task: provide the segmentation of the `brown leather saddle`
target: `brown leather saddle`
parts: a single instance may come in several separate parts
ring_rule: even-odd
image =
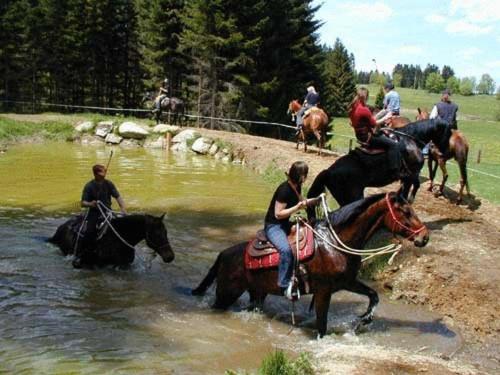
[[[270,243],[263,229],[257,232],[256,237],[248,248],[249,255],[253,257],[259,257],[271,254],[277,252],[277,250],[271,242]],[[288,236],[288,241],[295,255],[297,249],[296,242],[297,241],[295,227],[293,227],[292,231]],[[300,227],[299,232],[299,250],[303,249],[306,244],[307,238],[304,232],[305,232],[304,227]]]

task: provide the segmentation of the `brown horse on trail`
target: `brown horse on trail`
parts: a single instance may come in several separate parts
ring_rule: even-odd
[[[457,200],[457,204],[461,202],[463,197],[463,191],[465,186],[468,196],[470,192],[467,175],[467,170],[466,166],[468,157],[469,145],[467,140],[463,133],[458,130],[452,129],[452,133],[447,145],[436,145],[432,142],[429,147],[428,162],[429,176],[430,182],[429,191],[433,191],[433,181],[436,175],[438,165],[442,172],[443,178],[439,190],[439,195],[442,195],[448,176],[446,165],[447,160],[454,158],[459,166],[460,176],[461,174],[459,195]],[[429,113],[425,110],[417,109],[418,111],[417,120],[424,120],[429,118]]]
[[[324,146],[328,125],[328,117],[324,110],[316,107],[312,107],[307,111],[303,121],[303,125],[300,131],[297,135],[297,142],[296,147],[298,150],[300,141],[302,141],[304,145],[304,151],[307,152],[307,137],[310,133],[314,134],[318,142],[318,155],[321,155],[321,151]],[[302,106],[298,100],[294,100],[289,103],[287,114],[292,114],[293,120],[297,114],[302,107]]]
[[[323,337],[327,330],[327,317],[332,294],[340,290],[346,290],[367,296],[369,300],[368,310],[356,322],[355,328],[372,322],[374,310],[379,300],[376,291],[367,286],[356,278],[361,265],[361,256],[338,250],[331,245],[338,245],[325,218],[315,224],[315,249],[311,257],[301,262],[307,273],[309,293],[313,294],[319,336]],[[366,243],[378,229],[385,227],[392,231],[393,235],[401,235],[414,242],[415,246],[424,247],[428,241],[428,231],[416,215],[410,204],[395,193],[375,195],[352,203],[328,214],[328,218],[339,238],[348,247],[362,249]],[[277,284],[278,272],[276,267],[253,270],[247,269],[244,262],[247,242],[243,242],[222,251],[204,279],[197,288],[192,291],[192,295],[203,295],[212,283],[217,279],[216,298],[213,307],[219,309],[227,309],[247,290],[253,308],[261,308],[268,294],[280,295],[281,291]],[[304,279],[298,284],[302,294],[306,294]]]

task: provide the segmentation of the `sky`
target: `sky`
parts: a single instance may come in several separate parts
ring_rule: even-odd
[[[313,5],[322,5],[316,14],[316,18],[324,23],[318,31],[321,43],[333,46],[337,37],[355,57],[356,69],[367,71],[376,69],[392,73],[393,66],[398,63],[419,64],[423,70],[428,63],[439,65],[440,70],[444,64],[452,67],[457,77],[474,76],[478,82],[482,74],[487,73],[500,85],[500,0],[369,0],[314,0]]]

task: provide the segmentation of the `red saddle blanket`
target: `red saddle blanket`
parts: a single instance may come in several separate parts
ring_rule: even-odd
[[[249,241],[245,250],[244,258],[245,268],[251,270],[264,268],[277,267],[279,263],[280,256],[276,248],[269,244],[266,246],[262,246],[261,232],[257,237]],[[312,231],[306,227],[302,227],[299,237],[299,261],[301,262],[306,260],[314,254],[314,236]],[[291,246],[294,258],[296,258],[296,236],[294,232],[288,238],[289,242]]]

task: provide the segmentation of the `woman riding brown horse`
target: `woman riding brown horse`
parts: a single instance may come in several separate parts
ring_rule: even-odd
[[[340,245],[334,238],[325,219],[315,225],[315,230],[321,237],[315,235],[316,249],[312,257],[302,263],[307,272],[309,291],[314,297],[314,306],[317,318],[317,327],[320,337],[324,336],[327,330],[327,318],[331,295],[340,290],[346,290],[367,296],[370,300],[366,313],[361,316],[356,326],[370,323],[373,318],[374,309],[378,302],[378,294],[356,278],[361,265],[361,256],[350,254],[332,247],[331,244]],[[398,234],[414,241],[415,246],[425,246],[428,241],[428,230],[421,222],[410,205],[395,193],[376,195],[357,201],[328,214],[334,230],[345,245],[352,248],[362,249],[366,243],[378,229],[385,226],[395,235]],[[196,289],[192,290],[192,295],[203,295],[211,284],[217,279],[216,296],[213,308],[226,309],[234,303],[245,291],[249,291],[251,303],[260,308],[268,294],[281,295],[281,290],[277,284],[278,274],[277,268],[269,268],[254,270],[246,269],[244,260],[247,242],[243,242],[221,252],[205,278]],[[303,295],[306,291],[303,283],[301,283]]]
[[[313,133],[317,139],[318,143],[318,155],[321,155],[321,151],[324,146],[328,125],[328,116],[322,109],[315,107],[308,110],[310,111],[303,120],[303,125],[297,135],[297,139],[296,148],[299,149],[299,143],[302,141],[304,145],[304,151],[307,152],[307,136],[311,133]],[[302,107],[298,100],[294,100],[289,103],[289,107],[287,113],[295,117]]]

